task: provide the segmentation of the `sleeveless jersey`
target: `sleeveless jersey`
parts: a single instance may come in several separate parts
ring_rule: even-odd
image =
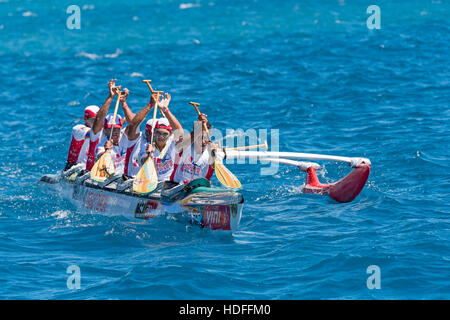
[[[72,136],[71,143],[69,149],[68,155],[67,162],[74,163],[80,163],[85,164],[87,160],[89,144],[89,136],[90,128],[82,124],[80,124],[73,127],[72,132]]]
[[[175,166],[171,176],[170,180],[175,182],[184,184],[188,183],[193,180],[199,178],[205,178],[210,180],[215,169],[209,163],[210,158],[209,153],[207,149],[201,154],[196,154],[194,150],[194,145],[192,144],[189,148],[183,150],[178,154]]]
[[[128,176],[132,177],[136,176],[141,166],[139,159],[139,152],[141,145],[145,144],[145,136],[140,132],[138,138],[132,141],[128,140],[128,144],[124,147],[126,148],[125,152],[126,156],[125,157],[125,161],[124,174]]]
[[[88,159],[86,163],[86,169],[91,170],[96,161],[99,154],[105,151],[104,145],[109,138],[104,135],[102,129],[95,135],[91,129],[90,135],[89,150],[88,155]],[[122,173],[124,168],[125,162],[126,149],[124,146],[129,142],[122,130],[119,140],[119,144],[116,146],[114,145],[111,151],[112,158],[114,162],[117,173]]]
[[[156,146],[153,159],[157,173],[158,177],[158,181],[165,181],[169,180],[174,168],[175,158],[176,152],[175,143],[172,134],[167,141],[165,147],[160,151]],[[141,160],[146,154],[146,149],[149,144],[143,136],[140,144],[137,155],[139,164],[139,169],[142,165]],[[139,170],[138,168],[135,174],[136,175]]]

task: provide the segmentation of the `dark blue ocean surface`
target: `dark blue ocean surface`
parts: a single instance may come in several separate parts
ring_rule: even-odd
[[[81,10],[81,30],[66,28],[67,8],[73,1],[0,1],[0,109],[2,118],[0,130],[0,299],[426,299],[450,299],[450,177],[449,173],[450,107],[450,47],[449,2],[444,0],[412,1],[224,1],[89,1],[78,4]],[[149,94],[141,79],[150,78],[154,87],[172,93],[171,110],[188,129],[197,115],[188,102],[196,100],[216,128],[226,134],[227,129],[279,130],[279,150],[368,157],[372,162],[371,175],[362,193],[351,203],[341,205],[323,196],[301,194],[305,174],[294,167],[280,166],[276,175],[260,176],[261,165],[229,164],[228,168],[242,181],[245,203],[241,224],[234,234],[202,229],[162,217],[147,221],[80,213],[74,205],[36,183],[43,174],[56,172],[65,166],[72,127],[82,115],[85,105],[101,105],[107,96],[107,81],[116,77],[119,84],[130,89],[129,104],[135,112],[147,103]],[[319,176],[325,182],[336,180],[351,170],[345,163],[325,162]],[[381,29],[368,30],[366,8],[373,3],[381,8]],[[381,273],[381,289],[367,288],[367,267],[377,265]],[[81,278],[80,289],[67,289],[68,266],[79,266]]]

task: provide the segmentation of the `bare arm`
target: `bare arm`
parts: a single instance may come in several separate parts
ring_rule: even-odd
[[[109,108],[114,96],[116,95],[117,89],[119,87],[115,87],[115,83],[116,79],[111,79],[108,84],[109,90],[110,92],[108,97],[103,104],[97,114],[92,127],[93,133],[96,134],[102,130],[103,125],[103,121],[106,116],[108,112]]]
[[[103,121],[107,114],[111,103],[113,99],[111,98],[113,97],[109,96],[104,103],[98,112],[94,121],[94,123],[92,129],[93,133],[96,134],[102,129],[103,125]]]
[[[207,115],[204,114],[200,114],[197,119],[197,120],[194,124],[194,130],[186,135],[182,137],[176,145],[176,150],[178,151],[186,148],[193,144],[200,143],[201,145],[202,141],[203,135],[205,131],[205,127],[208,123],[207,119]]]
[[[194,130],[183,136],[176,144],[176,150],[178,153],[181,149],[185,149],[191,146],[192,144],[197,143],[202,143],[202,134],[200,134],[202,131],[201,127],[202,125],[200,121],[197,121],[194,125]]]
[[[188,147],[193,143],[192,138],[193,140],[193,132],[190,132],[184,136],[176,142],[176,150],[178,153],[181,149],[185,149]]]
[[[122,95],[120,100],[122,104],[122,106],[126,120],[127,123],[130,124],[135,115],[129,107],[126,101],[129,94],[129,90],[126,88],[125,88]]]
[[[184,132],[182,127],[180,123],[177,119],[171,112],[168,107],[171,99],[171,95],[167,93],[165,95],[165,99],[163,99],[159,105],[158,105],[163,114],[165,114],[165,115],[171,126],[174,133],[174,141],[178,141],[180,137],[184,136]]]
[[[136,132],[136,130],[146,117],[151,109],[153,108],[156,103],[157,96],[156,94],[152,94],[150,102],[142,109],[136,114],[135,114],[133,118],[129,123],[126,133],[128,137],[129,140],[135,140],[139,136]]]

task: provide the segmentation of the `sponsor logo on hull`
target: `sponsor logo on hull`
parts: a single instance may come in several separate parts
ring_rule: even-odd
[[[222,230],[230,230],[230,215],[232,210],[230,205],[211,205],[203,208],[202,212],[203,214],[203,221],[202,225],[205,227],[209,227],[213,230],[221,229]]]
[[[161,204],[160,202],[149,200],[139,200],[135,210],[135,217],[137,218],[144,219],[153,218],[157,216],[158,216],[158,212],[155,211],[159,209],[160,209],[162,205]]]
[[[108,201],[106,200],[108,200],[107,196],[106,196],[101,193],[100,193],[93,191],[88,191],[84,194],[83,203],[84,207],[90,210],[96,211],[99,212],[105,212],[107,207]]]

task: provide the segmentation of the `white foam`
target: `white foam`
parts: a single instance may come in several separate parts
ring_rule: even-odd
[[[104,234],[104,236],[108,236],[113,234],[115,230],[114,231],[114,227],[112,227],[112,229],[108,231],[107,230]]]
[[[31,200],[31,197],[28,195],[16,195],[12,196],[6,197],[6,200],[24,200],[26,201]]]
[[[143,77],[143,74],[136,72],[134,72],[129,75],[132,77]]]
[[[80,57],[85,57],[95,61],[96,60],[102,58],[99,55],[91,53],[82,52],[78,54],[75,56]]]
[[[198,3],[195,4],[191,3],[183,3],[179,5],[179,9],[183,10],[184,9],[192,8],[196,7],[200,7],[200,4]]]
[[[22,15],[22,16],[27,17],[36,17],[37,15],[37,14],[31,11],[25,11],[27,12],[23,12]]]
[[[120,49],[116,49],[115,53],[111,54],[105,54],[105,57],[108,58],[116,58],[122,53],[123,53]]]
[[[60,210],[58,211],[54,212],[50,215],[58,220],[67,218],[70,213],[70,211],[66,210]]]

